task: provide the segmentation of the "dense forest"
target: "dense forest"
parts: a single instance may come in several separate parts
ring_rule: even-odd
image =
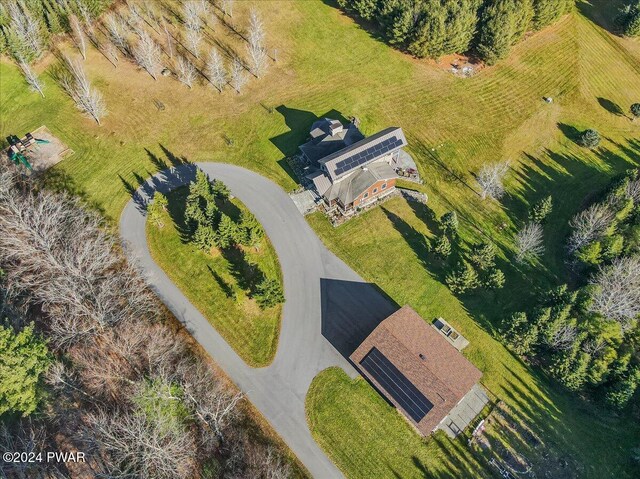
[[[555,22],[573,6],[573,0],[338,0],[338,4],[344,9],[378,25],[383,36],[388,42],[420,58],[430,57],[436,59],[447,54],[473,52],[489,65],[509,55],[510,48],[522,38],[526,32],[541,29]]]

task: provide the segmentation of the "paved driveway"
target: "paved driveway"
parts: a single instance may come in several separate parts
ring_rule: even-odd
[[[151,258],[145,236],[145,204],[156,190],[166,193],[195,179],[195,165],[185,164],[156,174],[140,187],[125,208],[120,219],[120,233],[127,253],[138,261],[153,288],[160,298],[260,411],[316,479],[334,478],[343,476],[314,441],[307,427],[304,404],[306,393],[313,378],[322,370],[331,366],[340,366],[353,378],[357,373],[345,358],[374,326],[398,308],[373,286],[366,283],[343,262],[325,248],[286,193],[270,180],[243,168],[227,164],[199,163],[199,167],[211,177],[223,180],[230,189],[255,215],[262,224],[276,251],[283,271],[285,298],[280,338],[276,358],[270,366],[258,369],[248,367]]]

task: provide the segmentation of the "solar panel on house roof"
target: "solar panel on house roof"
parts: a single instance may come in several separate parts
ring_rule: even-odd
[[[433,404],[394,366],[384,354],[380,352],[377,348],[373,347],[369,353],[359,363],[372,377],[409,415],[416,423],[420,422],[429,411],[433,408]]]
[[[362,151],[355,153],[351,156],[344,159],[336,163],[335,175],[339,175],[388,152],[402,145],[402,140],[396,137],[391,137],[383,141],[375,144]]]

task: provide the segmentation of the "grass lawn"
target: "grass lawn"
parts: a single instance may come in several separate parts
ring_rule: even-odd
[[[317,215],[309,220],[329,247],[366,278],[385,290],[399,304],[409,303],[426,318],[442,315],[472,341],[465,353],[484,372],[484,384],[509,405],[517,419],[534,424],[546,447],[560,450],[584,464],[584,477],[630,477],[630,449],[637,445],[638,429],[627,416],[615,417],[559,389],[507,352],[492,335],[500,319],[514,309],[526,309],[539,290],[569,279],[564,266],[563,239],[567,231],[567,219],[579,209],[586,197],[606,184],[612,175],[640,161],[640,124],[625,117],[630,104],[640,100],[640,41],[615,37],[607,31],[619,1],[580,1],[575,12],[516,46],[508,59],[467,79],[455,78],[441,65],[415,60],[385,45],[327,1],[255,1],[267,25],[267,44],[279,50],[278,60],[262,80],[252,80],[242,96],[229,91],[219,95],[203,84],[190,90],[167,77],[156,81],[124,61],[117,69],[93,49],[85,63],[90,78],[103,93],[110,112],[101,128],[81,116],[49,75],[50,57],[38,67],[46,82],[46,100],[29,91],[14,64],[1,60],[0,137],[32,130],[44,124],[75,152],[51,171],[48,182],[83,196],[114,222],[129,199],[129,190],[176,156],[195,161],[224,161],[251,168],[291,190],[296,184],[281,165],[284,157],[293,154],[317,116],[358,117],[366,135],[391,125],[403,127],[430,199],[428,208],[418,209],[396,199],[335,230]],[[318,377],[308,401],[309,415],[316,438],[349,476],[385,477],[423,475],[458,477],[477,467],[459,443],[416,440],[409,428],[398,426],[387,432],[378,417],[392,417],[376,394],[361,381],[352,382],[334,371]],[[513,234],[525,218],[528,205],[551,193],[556,207],[546,227],[546,253],[536,268],[507,269],[507,286],[502,292],[455,298],[442,283],[442,266],[430,258],[423,237],[434,235],[433,217],[455,208],[461,218],[463,241],[490,236],[500,247],[503,266],[512,258]],[[511,159],[506,198],[500,203],[480,201],[472,175],[485,162]],[[226,299],[212,290],[217,286],[204,266],[212,259],[189,252],[185,257],[204,268],[200,284],[188,279],[190,298],[216,298],[206,302],[212,311],[223,311]],[[586,152],[574,143],[577,130],[596,127],[605,139],[598,149]],[[184,246],[167,225],[154,249],[173,259]],[[221,24],[210,36],[233,51],[244,52],[241,38]],[[241,22],[252,2],[238,2],[233,21]],[[341,417],[351,418],[349,434],[340,425]],[[401,448],[380,439],[392,435]],[[542,101],[543,95],[555,98],[552,105]],[[154,100],[166,107],[160,112]]]
[[[214,248],[209,254],[184,241],[182,233],[184,229],[183,214],[188,188],[176,189],[167,196],[169,203],[168,210],[164,215],[163,228],[147,221],[147,237],[151,255],[173,281],[243,359],[253,367],[267,366],[274,358],[277,347],[282,306],[278,305],[264,310],[259,307],[255,300],[250,298],[249,287],[259,281],[260,272],[266,276],[281,281],[281,270],[274,250],[266,235],[257,251],[253,248],[229,249],[223,253]],[[235,198],[219,207],[235,221],[245,206]]]

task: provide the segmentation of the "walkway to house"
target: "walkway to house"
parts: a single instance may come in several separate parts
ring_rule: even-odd
[[[147,276],[149,283],[161,299],[266,418],[314,477],[321,479],[343,477],[340,472],[314,441],[308,429],[305,412],[305,397],[311,381],[322,370],[331,366],[340,366],[353,378],[357,373],[345,358],[366,334],[397,308],[372,285],[366,283],[342,261],[326,249],[289,197],[280,187],[260,175],[233,165],[211,163],[183,164],[156,174],[140,187],[123,211],[120,221],[120,234],[127,253],[136,260]],[[197,165],[213,179],[221,179],[230,189],[255,215],[262,224],[276,251],[283,271],[285,299],[278,351],[272,365],[258,370],[247,366],[151,258],[145,236],[146,203],[156,190],[165,193],[193,181]],[[339,344],[340,354],[331,344]]]

